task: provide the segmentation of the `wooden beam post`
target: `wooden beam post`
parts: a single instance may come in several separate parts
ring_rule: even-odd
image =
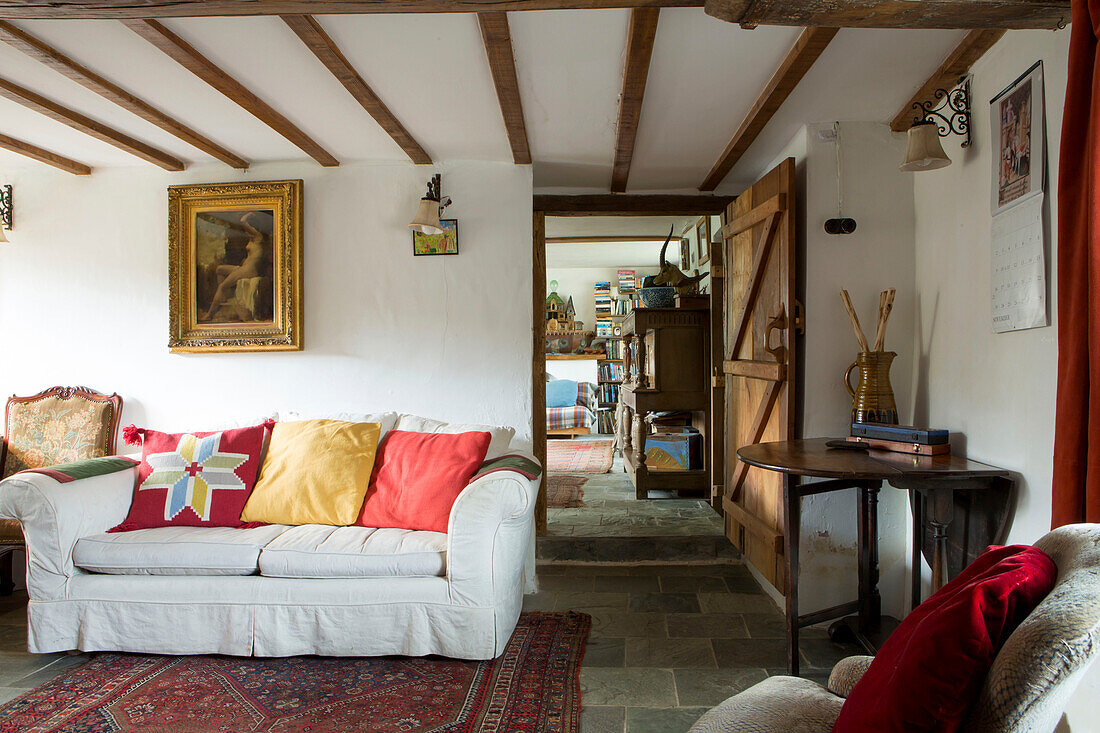
[[[545,213],[536,209],[533,213],[533,238],[532,327],[532,439],[534,455],[543,467],[535,510],[536,532],[539,536],[547,533],[547,446],[545,328],[546,260]]]
[[[92,171],[91,167],[34,145],[5,135],[0,134],[0,148],[1,148],[76,175],[89,175]]]
[[[634,8],[631,13],[621,95],[620,95],[611,191],[615,193],[625,192],[627,186],[655,38],[660,8]]]
[[[519,90],[513,49],[506,12],[502,11],[478,12],[478,20],[487,57],[515,163],[529,165],[532,161]]]
[[[967,73],[973,64],[985,54],[1007,32],[1001,28],[996,30],[978,30],[970,31],[937,69],[925,82],[894,117],[891,123],[891,129],[896,132],[903,132],[909,129],[916,118],[920,116],[917,110],[920,103],[932,100],[934,93],[937,89],[951,89],[958,83],[959,79]]]
[[[762,92],[704,181],[699,187],[699,191],[713,191],[727,175],[806,74],[838,32],[837,28],[805,28]]]
[[[334,41],[325,31],[314,17],[308,15],[285,15],[281,18],[318,59],[403,150],[415,164],[432,164],[432,158],[413,137],[359,74]]]
[[[0,39],[83,87],[109,100],[198,149],[235,168],[246,169],[249,165],[248,161],[183,124],[166,113],[141,100],[52,47],[8,22],[0,21]]]
[[[324,166],[329,167],[338,166],[339,162],[319,144],[282,115],[200,53],[194,47],[156,20],[145,19],[141,20],[123,20],[123,24],[205,82],[239,105]]]
[[[44,97],[0,77],[0,95],[52,119],[169,171],[182,171],[186,167],[183,162],[171,155]]]

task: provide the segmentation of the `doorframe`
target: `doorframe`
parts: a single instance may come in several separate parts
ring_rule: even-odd
[[[600,216],[682,216],[725,215],[726,208],[736,197],[709,195],[643,195],[621,194],[557,195],[534,194],[533,199],[532,236],[532,415],[531,432],[534,455],[543,467],[535,508],[536,534],[541,536],[547,533],[547,456],[545,391],[546,369],[545,346],[546,248],[545,217]],[[718,417],[712,414],[712,425]]]

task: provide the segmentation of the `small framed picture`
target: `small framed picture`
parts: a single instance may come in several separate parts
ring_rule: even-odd
[[[615,325],[612,329],[612,335],[615,337],[622,337],[622,329],[621,325]]]
[[[444,232],[437,235],[430,235],[415,231],[413,233],[413,256],[430,255],[455,255],[459,254],[458,243],[458,219],[443,219],[439,222]]]
[[[696,229],[698,253],[698,258],[697,260],[700,265],[705,264],[710,261],[710,253],[709,249],[710,243],[710,222],[709,217],[705,216],[700,218],[696,224]]]
[[[687,271],[690,266],[690,240],[686,237],[681,237],[681,269]]]

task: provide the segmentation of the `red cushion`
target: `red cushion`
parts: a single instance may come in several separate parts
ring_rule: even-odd
[[[269,425],[265,423],[257,426],[222,431],[172,434],[129,427],[123,432],[129,442],[135,442],[138,435],[142,436],[143,450],[129,516],[111,532],[170,526],[242,527],[241,512],[256,482],[265,435]]]
[[[849,695],[834,726],[833,733],[925,731],[945,732],[958,730],[980,690],[997,651],[1015,628],[1052,589],[1058,572],[1054,563],[1044,552],[1029,546],[991,547],[955,578],[906,617],[877,653],[872,664]]]
[[[450,511],[457,497],[484,461],[491,437],[490,432],[442,433],[421,433],[391,430],[386,435],[378,450],[370,484],[357,522],[359,526],[447,532]]]

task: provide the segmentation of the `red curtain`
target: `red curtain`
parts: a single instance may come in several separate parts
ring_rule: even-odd
[[[1079,522],[1100,522],[1100,302],[1100,114],[1100,57],[1096,54],[1100,25],[1100,0],[1072,0],[1072,18],[1068,78],[1060,149],[1058,193],[1058,384],[1054,452],[1052,527]]]

